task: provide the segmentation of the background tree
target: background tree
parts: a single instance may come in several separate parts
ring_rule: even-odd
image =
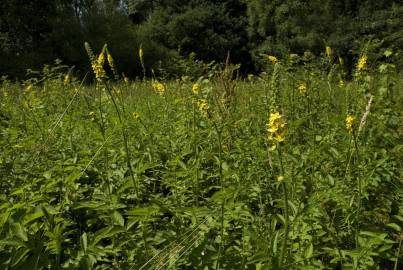
[[[83,46],[84,41],[88,41],[97,52],[106,42],[116,60],[119,70],[133,77],[143,75],[137,52],[141,43],[144,50],[147,70],[166,69],[171,75],[175,75],[175,62],[193,52],[198,60],[223,62],[230,51],[232,63],[241,63],[242,72],[255,72],[259,70],[258,60],[262,52],[284,57],[289,53],[302,53],[308,50],[317,55],[323,53],[325,46],[331,46],[335,53],[354,63],[364,44],[371,40],[371,48],[377,52],[383,51],[388,48],[395,52],[396,62],[402,67],[403,21],[403,5],[398,0],[382,0],[378,1],[362,0],[314,0],[310,1],[300,0],[248,0],[98,0],[34,0],[30,1],[16,0],[2,0],[0,4],[0,74],[7,74],[16,77],[23,77],[27,68],[37,68],[58,58],[62,59],[65,64],[72,65],[83,74],[90,68]]]

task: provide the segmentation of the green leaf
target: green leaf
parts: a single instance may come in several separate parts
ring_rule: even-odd
[[[11,266],[14,267],[19,264],[19,263],[27,258],[27,254],[28,254],[30,250],[26,248],[21,248],[23,249],[18,249],[13,255],[13,260]]]
[[[84,232],[80,238],[81,246],[85,253],[87,250],[87,248],[88,244],[87,246],[88,241],[86,232]]]
[[[121,228],[115,227],[107,227],[98,231],[94,234],[94,238],[92,242],[91,241],[91,246],[94,247],[103,239],[112,237],[113,236],[120,233],[125,232],[125,230]]]
[[[305,258],[309,259],[310,258],[313,256],[313,245],[311,242],[310,244],[306,250],[305,251]]]
[[[393,229],[398,232],[402,231],[401,230],[401,228],[398,224],[394,223],[390,223],[386,225],[388,227]]]
[[[50,179],[52,174],[51,171],[48,171],[43,174],[43,175],[46,180],[49,180]]]
[[[29,223],[34,221],[44,216],[43,212],[41,211],[37,211],[37,212],[27,215],[24,218],[24,225],[29,224]]]
[[[17,238],[25,242],[29,241],[28,240],[27,234],[24,227],[19,223],[13,223],[11,226],[13,232],[16,237],[17,235]]]
[[[125,215],[136,216],[144,216],[155,215],[160,213],[160,208],[157,206],[150,206],[148,207],[144,207],[136,208],[126,211]]]
[[[386,50],[385,50],[384,54],[386,57],[390,57],[393,53],[392,50],[388,49]]]
[[[123,227],[124,225],[124,219],[122,215],[117,211],[114,211],[113,214],[113,219],[116,224]]]

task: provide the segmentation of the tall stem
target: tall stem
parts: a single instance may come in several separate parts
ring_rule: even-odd
[[[128,168],[135,191],[136,195],[136,200],[139,201],[139,191],[138,184],[135,180],[131,162],[131,157],[128,144],[128,138],[123,120],[121,116],[120,111],[113,96],[113,95],[106,82],[105,81],[105,85],[108,92],[114,105],[122,129],[122,133],[126,155],[126,159]]]
[[[286,185],[285,180],[282,180],[282,183],[281,183],[283,191],[284,205],[284,236],[282,241],[282,245],[279,264],[280,268],[283,266],[285,253],[286,253],[288,239],[289,227],[289,221],[288,202],[288,198],[287,189]],[[280,162],[280,172],[282,177],[284,177],[284,167],[283,162],[282,153],[280,149],[280,145],[278,143],[277,148],[278,154]]]
[[[360,224],[359,220],[360,218],[362,194],[362,184],[360,175],[358,175],[357,178],[358,193],[357,204],[357,214],[356,219],[357,217],[356,226],[356,246],[357,248],[359,244],[358,237],[359,239]],[[354,144],[357,160],[358,163],[359,159],[359,152],[357,140],[355,132],[353,130],[353,135],[352,133]]]
[[[198,208],[199,204],[199,180],[198,176],[199,172],[199,166],[198,149],[197,145],[196,128],[196,114],[195,101],[194,99],[193,106],[193,143],[195,158],[196,167],[195,176],[195,183],[196,205]]]
[[[225,196],[222,196],[221,209],[221,220],[220,239],[220,243],[217,261],[216,268],[216,270],[219,270],[220,260],[224,255],[225,254],[222,254],[224,250],[224,223],[225,203]],[[218,127],[214,120],[213,125],[218,137],[219,155],[218,157],[219,161],[219,179],[221,191],[222,193],[224,189],[224,187],[222,172],[222,142],[221,131]]]

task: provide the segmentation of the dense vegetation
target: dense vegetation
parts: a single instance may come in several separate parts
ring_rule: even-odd
[[[77,73],[84,76],[89,67],[82,44],[87,40],[99,51],[106,42],[116,58],[119,70],[131,78],[142,77],[142,66],[135,58],[138,49],[142,44],[146,57],[147,76],[151,76],[151,69],[157,74],[173,77],[183,74],[183,63],[196,60],[224,62],[229,51],[231,63],[241,63],[242,74],[255,73],[263,69],[264,65],[260,60],[260,53],[269,53],[283,58],[290,53],[304,54],[307,50],[318,56],[325,46],[330,46],[336,55],[343,57],[349,70],[356,62],[363,44],[371,40],[373,48],[377,51],[389,49],[396,52],[394,62],[400,69],[403,64],[403,6],[399,0],[313,0],[309,1],[297,0],[187,0],[29,0],[1,0],[0,7],[0,74],[22,78],[28,68],[36,69],[53,62],[57,57],[70,66],[74,66]]]
[[[396,53],[387,49],[382,56],[384,62],[370,62],[364,49],[355,67],[351,80],[346,80],[346,68],[328,46],[325,58],[306,59],[294,55],[281,60],[271,55],[265,55],[266,73],[234,81],[239,66],[228,64],[220,69],[214,66],[206,67],[207,73],[196,81],[187,76],[177,80],[134,81],[120,77],[110,52],[106,46],[97,54],[86,44],[97,83],[85,85],[71,74],[65,65],[46,66],[23,83],[1,82],[0,94],[0,269],[329,269],[402,269],[403,212],[402,173],[402,80],[391,61]],[[147,61],[146,54],[140,49],[138,62]]]
[[[403,237],[403,128],[402,124],[403,8],[401,1],[385,0],[271,0],[0,0],[0,190],[0,269],[12,270],[41,269],[271,269],[403,269],[402,243]]]

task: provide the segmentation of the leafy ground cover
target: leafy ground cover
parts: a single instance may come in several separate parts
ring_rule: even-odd
[[[153,80],[132,82],[107,79],[104,67],[108,53],[104,50],[99,58],[92,57],[92,65],[97,76],[97,83],[92,86],[84,85],[62,69],[48,67],[34,78],[21,85],[4,81],[0,87],[0,226],[0,269],[400,269],[403,265],[401,252],[403,215],[402,198],[402,81],[391,63],[370,63],[363,53],[351,78],[346,78],[342,63],[328,59],[317,61],[281,60],[270,56],[267,73],[245,79],[232,79],[237,67],[228,65],[216,75],[195,80],[185,77],[176,81]],[[107,75],[113,78],[112,65]]]

